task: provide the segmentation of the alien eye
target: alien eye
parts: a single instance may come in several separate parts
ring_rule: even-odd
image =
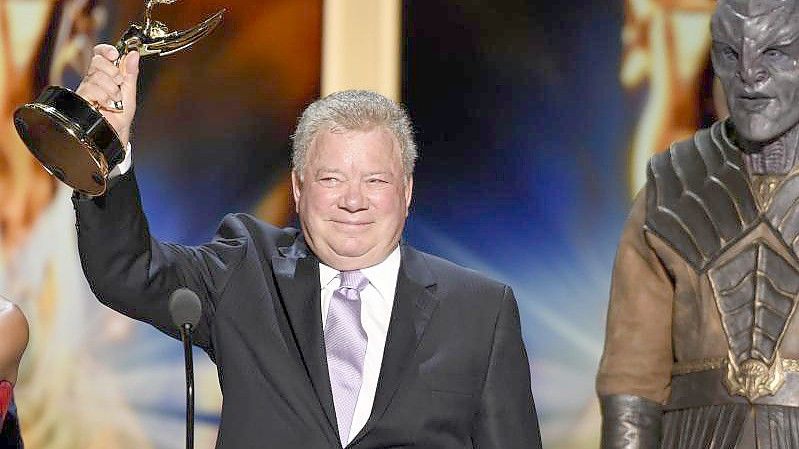
[[[779,61],[788,56],[783,52],[777,49],[772,48],[765,50],[764,54],[769,60],[774,61]]]
[[[737,61],[738,57],[738,53],[731,47],[729,46],[725,46],[722,51],[722,54],[725,59],[731,61]]]

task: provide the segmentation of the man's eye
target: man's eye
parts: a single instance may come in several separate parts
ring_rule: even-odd
[[[387,181],[383,179],[379,178],[371,178],[367,180],[368,183],[373,184],[383,184],[387,183]]]
[[[339,180],[338,178],[332,177],[323,177],[319,179],[319,181],[322,185],[329,186],[333,186],[338,184]]]

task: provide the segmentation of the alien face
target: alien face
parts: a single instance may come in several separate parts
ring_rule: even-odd
[[[764,143],[774,140],[799,123],[799,36],[799,0],[720,0],[711,24],[713,42],[712,49],[712,60],[715,71],[724,88],[732,121],[739,136],[751,142]]]

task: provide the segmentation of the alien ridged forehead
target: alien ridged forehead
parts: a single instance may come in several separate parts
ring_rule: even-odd
[[[713,40],[736,46],[746,39],[751,39],[763,47],[788,45],[799,37],[799,0],[720,0],[711,21],[711,29]]]

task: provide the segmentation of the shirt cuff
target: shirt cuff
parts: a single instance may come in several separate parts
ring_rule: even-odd
[[[108,180],[115,178],[128,172],[132,164],[132,145],[129,141],[125,150],[125,158],[120,163],[115,166],[108,176]]]

